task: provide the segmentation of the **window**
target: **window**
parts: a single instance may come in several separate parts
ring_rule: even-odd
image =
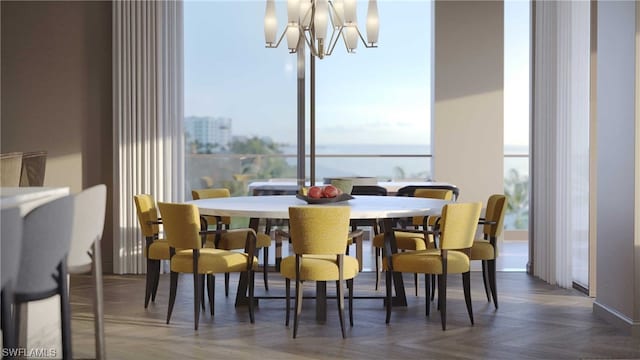
[[[246,184],[254,179],[296,178],[296,56],[289,54],[285,46],[275,49],[265,49],[263,26],[265,1],[223,1],[207,2],[185,1],[185,123],[187,151],[187,195],[194,188],[217,186],[229,187],[235,195],[246,194]],[[365,49],[360,42],[357,54],[347,54],[342,43],[338,43],[332,56],[316,61],[317,148],[316,178],[340,176],[374,176],[384,180],[411,178],[425,179],[430,177],[431,111],[431,53],[432,3],[428,1],[383,1],[378,3],[381,22],[379,49]],[[286,2],[277,1],[276,8],[281,32],[286,20]],[[360,1],[357,15],[361,30],[365,28],[367,2]]]

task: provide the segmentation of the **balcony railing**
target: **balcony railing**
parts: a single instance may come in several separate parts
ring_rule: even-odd
[[[216,153],[214,154],[188,154],[187,159],[187,186],[185,190],[188,198],[192,189],[218,186],[229,188],[235,196],[248,194],[248,185],[251,181],[284,178],[291,179],[296,177],[296,154],[244,154]],[[371,176],[383,181],[409,179],[431,179],[431,155],[419,154],[316,154],[316,181],[321,182],[324,177],[350,176]],[[505,220],[505,230],[526,230],[528,226],[529,202],[529,154],[504,154],[504,185],[509,205]]]

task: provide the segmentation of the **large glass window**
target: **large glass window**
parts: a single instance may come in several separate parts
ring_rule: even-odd
[[[498,261],[498,269],[504,271],[525,271],[528,259],[529,247],[528,239],[530,187],[529,174],[529,140],[530,106],[530,25],[530,2],[521,0],[506,0],[504,4],[504,152],[504,189],[508,203],[504,223],[505,233],[504,240]]]
[[[186,167],[187,171],[186,192],[189,199],[191,189],[217,186],[230,188],[234,195],[246,194],[246,184],[253,179],[296,177],[295,152],[290,151],[296,147],[296,82],[295,57],[284,51],[275,51],[264,48],[263,20],[265,7],[264,1],[184,1],[185,49],[185,125],[187,153]],[[278,17],[286,19],[285,6],[279,6]]]
[[[431,97],[432,1],[427,1],[378,1],[380,20],[379,48],[367,49],[359,42],[356,54],[347,54],[342,43],[338,43],[332,56],[316,61],[316,88],[317,92],[316,139],[317,145],[316,178],[343,176],[370,176],[385,180],[417,179],[424,180],[431,177]],[[361,30],[365,28],[367,1],[359,1],[358,6],[358,17]]]
[[[504,181],[505,193],[508,198],[508,207],[505,219],[505,230],[527,230],[529,213],[529,128],[530,106],[530,1],[510,0],[504,3],[505,28],[504,96],[504,151],[505,155],[504,170]]]
[[[221,186],[230,188],[235,195],[246,194],[249,181],[278,178],[296,178],[296,91],[296,56],[289,54],[285,46],[275,49],[265,49],[263,26],[265,1],[185,1],[185,124],[187,151],[187,195],[194,188]],[[338,176],[371,176],[383,179],[430,179],[431,163],[430,105],[431,101],[431,1],[382,1],[378,3],[381,25],[379,48],[367,49],[360,43],[356,54],[347,54],[342,43],[338,43],[332,56],[316,61],[316,105],[317,143],[316,179]],[[286,20],[286,1],[276,1],[276,8],[281,32]],[[358,3],[358,18],[361,31],[365,30],[367,1]]]

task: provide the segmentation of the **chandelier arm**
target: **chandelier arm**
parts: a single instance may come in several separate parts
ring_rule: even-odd
[[[285,36],[287,29],[287,27],[285,27],[285,28],[275,45],[271,44],[266,44],[265,47],[268,48],[275,48],[279,47],[279,46],[281,42]]]
[[[326,54],[326,56],[330,56],[332,53],[341,35],[344,28],[343,26],[339,26],[341,27],[336,27],[332,32],[332,34]],[[336,29],[338,29],[337,33],[337,37],[335,34],[336,34]]]
[[[355,28],[359,36],[359,37],[366,48],[377,48],[377,44],[376,46],[374,43],[372,43],[369,45],[364,38],[359,29],[356,25]]]
[[[339,27],[344,26],[345,21],[343,20],[345,19],[341,18],[339,14],[336,10],[334,6],[332,1],[329,0],[328,3],[331,10],[332,8],[332,11],[329,11],[329,16],[331,20],[332,24],[336,25],[335,24],[335,22],[333,20],[333,16],[337,17],[338,23],[343,25],[337,25],[336,27],[341,26]]]
[[[313,39],[313,35],[311,31],[311,30],[307,31],[303,31],[302,37],[303,37],[306,43],[310,50],[312,55],[318,57],[319,55],[315,47],[315,45]]]

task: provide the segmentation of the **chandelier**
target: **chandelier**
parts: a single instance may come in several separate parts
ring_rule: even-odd
[[[287,0],[287,24],[281,35],[277,39],[277,20],[275,6],[275,0],[267,0],[264,22],[266,48],[277,48],[286,36],[287,46],[290,53],[297,53],[301,41],[306,42],[312,54],[321,59],[327,56],[331,55],[338,41],[343,40],[348,53],[355,53],[359,38],[366,48],[377,47],[379,27],[377,0],[369,0],[366,25],[367,40],[365,40],[357,25],[356,0]],[[330,37],[327,38],[329,25],[331,29]]]

